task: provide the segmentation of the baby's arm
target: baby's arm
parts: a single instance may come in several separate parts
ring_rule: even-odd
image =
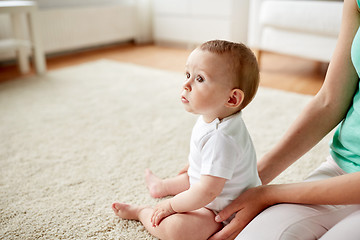
[[[171,199],[166,200],[157,205],[152,216],[151,220],[154,226],[156,226],[160,223],[162,219],[168,216],[177,212],[187,212],[199,209],[205,206],[214,200],[222,191],[226,181],[226,179],[207,175],[202,175],[199,182],[193,185],[187,190],[177,195]]]
[[[191,186],[188,190],[181,193],[175,196],[174,198],[170,199],[170,204],[174,211],[179,212],[186,212],[196,210],[200,208],[205,206],[214,200],[222,191],[226,181],[226,179],[207,175],[202,175],[199,182]]]

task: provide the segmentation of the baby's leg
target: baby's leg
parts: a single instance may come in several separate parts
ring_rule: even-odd
[[[184,173],[171,178],[166,179],[162,179],[153,174],[150,169],[146,169],[145,174],[146,183],[149,190],[150,194],[153,198],[161,198],[167,196],[173,196],[186,190],[190,187],[189,180],[187,173]]]
[[[152,235],[160,239],[179,240],[184,239],[189,240],[193,239],[200,240],[205,240],[222,228],[222,224],[214,221],[215,215],[213,212],[205,208],[200,209],[192,212],[174,214],[164,219],[157,227],[153,227],[150,219],[153,211],[153,208],[143,207],[138,207],[130,205],[118,203],[113,203],[113,209],[115,214],[121,218],[128,219],[139,220]]]

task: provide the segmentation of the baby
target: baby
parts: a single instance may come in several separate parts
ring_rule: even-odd
[[[255,57],[251,50],[242,44],[219,40],[213,40],[203,44],[192,52],[188,58],[186,65],[186,76],[181,95],[181,100],[185,108],[189,112],[200,115],[193,129],[190,144],[189,165],[188,170],[172,178],[166,179],[161,179],[155,176],[150,170],[146,170],[146,180],[151,196],[158,198],[170,195],[175,195],[174,197],[161,202],[154,208],[142,206],[135,206],[122,203],[113,203],[112,208],[116,215],[124,219],[139,220],[151,234],[160,239],[206,239],[222,228],[223,224],[215,221],[216,214],[247,189],[261,184],[257,171],[255,150],[251,139],[241,116],[241,110],[251,102],[257,90],[259,83],[259,68]]]

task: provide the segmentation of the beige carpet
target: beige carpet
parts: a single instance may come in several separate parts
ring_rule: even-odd
[[[153,239],[140,224],[134,221],[121,220],[115,217],[110,207],[113,201],[121,201],[136,204],[154,204],[157,202],[149,197],[144,181],[144,168],[151,168],[158,176],[166,177],[174,175],[187,162],[189,136],[196,117],[184,111],[179,98],[180,89],[184,78],[183,74],[163,71],[137,66],[104,60],[50,72],[42,78],[33,77],[0,84],[0,239]],[[273,146],[311,97],[261,88],[253,102],[245,110],[243,115],[254,141],[259,157]],[[275,182],[290,182],[300,180],[326,157],[329,138],[325,138],[323,142],[278,178]]]

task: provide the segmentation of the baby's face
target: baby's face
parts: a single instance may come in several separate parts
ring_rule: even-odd
[[[221,118],[224,113],[225,104],[229,99],[230,93],[233,89],[232,78],[232,73],[225,57],[206,51],[195,49],[190,55],[187,61],[185,69],[186,71],[186,79],[184,83],[181,96],[181,100],[184,105],[186,110],[193,113],[203,115],[205,121],[210,122],[217,118]]]

